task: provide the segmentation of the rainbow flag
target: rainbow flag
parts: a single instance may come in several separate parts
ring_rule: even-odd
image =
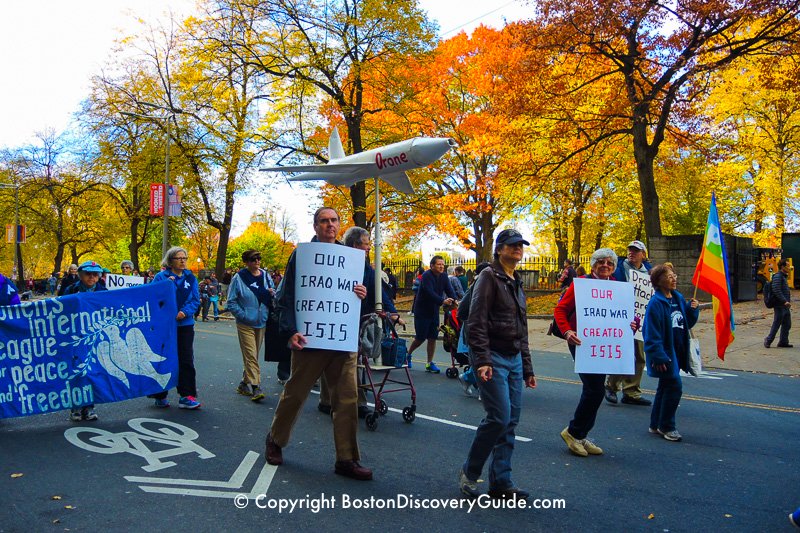
[[[718,357],[723,361],[726,348],[733,342],[735,329],[731,293],[728,275],[728,268],[725,247],[720,228],[715,196],[713,191],[704,242],[697,266],[691,282],[699,289],[709,293],[713,296],[713,304],[717,351]]]

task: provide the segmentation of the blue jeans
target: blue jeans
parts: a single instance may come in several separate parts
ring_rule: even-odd
[[[659,378],[657,390],[653,403],[651,414],[650,427],[654,429],[659,429],[664,432],[668,432],[676,429],[675,416],[682,394],[682,382],[680,376],[676,377],[667,377]]]
[[[463,468],[467,478],[471,480],[479,479],[484,465],[491,453],[492,457],[489,475],[489,489],[503,490],[514,487],[511,478],[511,457],[513,453],[515,441],[515,430],[520,418],[523,381],[521,353],[508,357],[492,352],[493,378],[487,382],[479,381],[479,387],[486,415],[478,428]]]

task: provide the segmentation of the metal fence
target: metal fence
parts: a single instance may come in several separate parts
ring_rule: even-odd
[[[553,291],[561,289],[558,279],[563,266],[559,264],[556,258],[548,257],[532,257],[524,260],[518,264],[517,269],[521,276],[525,290],[544,290]],[[384,262],[383,267],[390,267],[393,274],[397,277],[399,289],[410,290],[412,286],[416,270],[425,264],[418,260],[405,260]],[[473,282],[476,260],[446,262],[446,269],[461,265],[466,270],[469,283]],[[581,257],[574,263],[574,268],[583,265],[588,271],[589,256]]]

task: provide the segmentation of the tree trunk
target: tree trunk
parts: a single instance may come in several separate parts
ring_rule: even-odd
[[[350,186],[350,195],[353,207],[353,223],[357,226],[367,229],[366,196],[366,192],[365,181],[361,181]],[[355,115],[345,116],[346,123],[348,130],[348,138],[354,155],[363,151],[363,143],[361,133],[361,119],[360,115],[354,114]]]
[[[659,199],[655,184],[654,173],[654,160],[657,154],[657,150],[653,150],[648,144],[646,119],[637,117],[633,128],[634,152],[642,202],[642,210],[647,238],[658,237],[662,236],[660,217]]]
[[[58,243],[57,247],[57,251],[54,260],[54,271],[59,272],[61,271],[62,263],[64,256],[64,246],[62,243]]]
[[[223,277],[225,269],[225,263],[229,238],[231,227],[230,221],[226,217],[226,221],[224,222],[220,230],[220,236],[217,250],[217,254],[215,264],[215,271],[217,278],[221,280]]]
[[[138,251],[139,247],[138,240],[138,234],[139,218],[131,218],[130,225],[130,242],[128,246],[129,254],[129,258],[134,266],[134,270],[139,271],[139,262]]]
[[[17,278],[16,283],[18,289],[24,288],[24,273],[23,264],[22,251],[20,243],[16,242],[17,256]]]

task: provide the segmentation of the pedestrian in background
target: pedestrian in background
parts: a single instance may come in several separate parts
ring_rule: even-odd
[[[78,272],[78,266],[74,264],[71,264],[62,279],[62,281],[57,294],[58,296],[62,296],[67,288],[72,285],[79,281]]]
[[[774,340],[780,328],[780,335],[777,347],[782,348],[790,348],[794,346],[789,343],[789,331],[791,327],[791,296],[788,283],[788,277],[791,272],[791,269],[786,259],[781,259],[778,263],[779,270],[772,275],[771,282],[772,292],[776,302],[773,311],[773,322],[769,333],[764,340],[764,344],[765,348],[770,348],[771,344]]]
[[[643,333],[648,375],[659,379],[651,413],[649,432],[662,435],[664,439],[671,441],[681,441],[682,437],[676,428],[675,416],[682,394],[682,382],[679,370],[689,371],[689,359],[690,355],[689,330],[696,324],[699,314],[698,301],[693,298],[687,303],[683,296],[677,291],[677,275],[669,265],[657,265],[650,272],[651,283],[655,290],[646,310]]]
[[[443,257],[436,255],[430,260],[430,268],[421,277],[420,286],[414,306],[415,337],[408,350],[409,361],[414,350],[427,341],[427,362],[425,371],[438,374],[440,370],[433,361],[440,323],[439,316],[441,305],[451,306],[455,303],[456,297],[447,275],[444,273],[445,265]]]
[[[258,402],[266,396],[260,387],[261,377],[259,361],[259,354],[263,345],[266,324],[268,319],[270,302],[275,292],[268,273],[260,267],[262,258],[259,252],[251,249],[242,253],[242,260],[246,266],[234,275],[228,289],[227,308],[235,318],[240,348],[243,360],[243,370],[242,379],[236,390],[240,394],[250,397],[251,401]]]

